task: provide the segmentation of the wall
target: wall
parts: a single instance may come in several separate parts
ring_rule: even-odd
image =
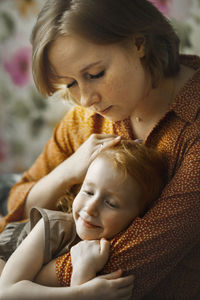
[[[43,0],[0,0],[0,101],[0,173],[15,172],[21,172],[30,166],[41,151],[45,143],[50,136],[55,125],[58,121],[69,108],[67,104],[56,97],[49,99],[43,99],[35,88],[31,74],[31,46],[29,41],[29,37],[37,14],[44,2]],[[182,52],[200,54],[200,0],[151,0],[165,15],[170,18],[176,29],[181,39],[181,48]]]

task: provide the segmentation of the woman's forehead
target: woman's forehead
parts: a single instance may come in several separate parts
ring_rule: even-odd
[[[59,76],[64,77],[66,72],[66,67],[69,74],[75,71],[82,72],[92,66],[102,63],[104,63],[120,52],[120,47],[115,44],[105,45],[94,44],[94,43],[87,40],[76,35],[65,36],[59,37],[53,42],[49,48],[48,53],[48,58],[55,72]]]

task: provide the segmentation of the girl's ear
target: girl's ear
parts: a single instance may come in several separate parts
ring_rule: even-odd
[[[145,55],[145,38],[142,36],[139,36],[135,37],[135,45],[137,49],[137,52],[140,58],[143,58]]]

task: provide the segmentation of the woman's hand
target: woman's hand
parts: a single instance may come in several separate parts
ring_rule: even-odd
[[[66,190],[70,190],[73,185],[82,183],[85,175],[90,164],[99,153],[105,149],[118,143],[121,138],[115,135],[97,134],[92,134],[78,149],[78,150],[49,173],[37,182],[30,191],[26,199],[24,210],[23,218],[29,217],[29,211],[33,206],[37,206],[46,208],[51,209],[57,209],[57,200],[66,193]]]
[[[128,276],[124,277],[119,277],[122,275],[122,271],[118,269],[118,271],[105,275],[97,277],[82,285],[79,287],[83,288],[81,291],[82,299],[93,300],[93,299],[98,300],[127,300],[131,299],[133,289],[134,277],[133,275]]]
[[[62,173],[63,178],[65,178],[66,172],[70,172],[71,180],[71,184],[78,184],[82,182],[89,166],[91,163],[97,156],[101,151],[103,151],[108,148],[115,145],[120,142],[121,137],[119,136],[108,134],[93,134],[77,149],[78,150],[74,153],[65,161],[56,168],[57,170],[58,171]]]
[[[96,273],[100,271],[108,260],[110,244],[108,241],[103,238],[100,240],[89,240],[81,241],[70,249],[73,271],[71,281],[71,286],[79,285],[88,281],[92,279],[96,276]]]

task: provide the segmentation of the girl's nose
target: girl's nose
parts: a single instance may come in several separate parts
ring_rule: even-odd
[[[90,199],[87,204],[85,210],[88,214],[88,215],[97,217],[99,214],[99,202],[97,198],[93,199]]]

